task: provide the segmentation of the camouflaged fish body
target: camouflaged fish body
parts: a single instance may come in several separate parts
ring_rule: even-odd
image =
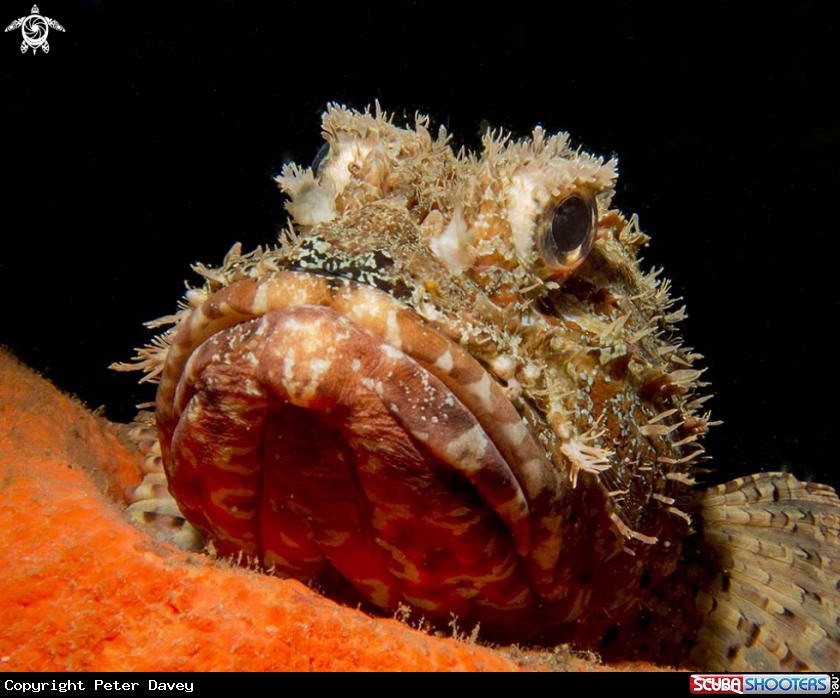
[[[674,326],[684,317],[657,273],[641,272],[636,253],[649,239],[611,205],[617,166],[570,147],[566,136],[535,131],[526,141],[488,133],[481,156],[454,154],[443,130],[433,139],[423,117],[411,128],[398,128],[384,115],[331,106],[322,120],[328,152],[314,169],[287,166],[277,181],[289,198],[290,227],[279,247],[243,254],[237,245],[218,270],[198,266],[206,285],[190,291],[170,330],[138,354],[137,364],[160,380],[155,411],[168,487],[186,518],[224,554],[244,554],[278,573],[329,585],[344,579],[367,601],[390,612],[407,605],[428,618],[481,624],[482,633],[501,640],[549,636],[621,655],[641,645],[640,619],[653,624],[662,662],[691,659],[707,668],[827,668],[838,663],[838,501],[831,488],[802,484],[788,474],[763,474],[697,494],[692,473],[704,456],[699,440],[710,425],[697,355],[682,344]]]

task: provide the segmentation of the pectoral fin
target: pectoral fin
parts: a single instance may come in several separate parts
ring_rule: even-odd
[[[840,501],[833,489],[824,485],[804,483],[785,473],[765,473],[735,480],[707,491],[701,499],[705,541],[717,557],[719,572],[697,598],[697,607],[703,620],[691,662],[708,670],[796,671],[836,669],[840,664],[840,589]]]

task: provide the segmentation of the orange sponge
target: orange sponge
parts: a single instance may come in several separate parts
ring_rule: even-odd
[[[498,652],[470,644],[429,636],[390,619],[375,619],[325,599],[299,583],[242,570],[204,556],[182,552],[148,538],[128,524],[123,514],[123,489],[141,481],[137,462],[121,445],[107,425],[0,350],[0,599],[0,670],[186,671],[191,670],[513,670],[521,667]],[[570,655],[563,658],[562,667],[583,670],[601,667]],[[552,654],[549,661],[556,667],[558,655]]]

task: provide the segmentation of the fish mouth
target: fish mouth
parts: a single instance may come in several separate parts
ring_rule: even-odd
[[[353,281],[294,271],[282,271],[235,282],[207,298],[179,327],[172,342],[158,392],[157,419],[169,488],[187,519],[210,538],[222,554],[244,553],[280,574],[301,579],[325,579],[337,572],[373,604],[391,611],[406,603],[432,616],[476,618],[493,626],[536,606],[540,581],[551,586],[546,570],[555,569],[547,502],[558,489],[543,447],[489,372],[466,351],[385,292]]]

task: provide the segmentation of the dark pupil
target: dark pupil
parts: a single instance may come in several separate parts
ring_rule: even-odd
[[[578,249],[586,240],[591,224],[591,215],[590,210],[586,203],[579,196],[572,196],[564,201],[555,211],[551,226],[552,239],[559,253],[567,253]]]

